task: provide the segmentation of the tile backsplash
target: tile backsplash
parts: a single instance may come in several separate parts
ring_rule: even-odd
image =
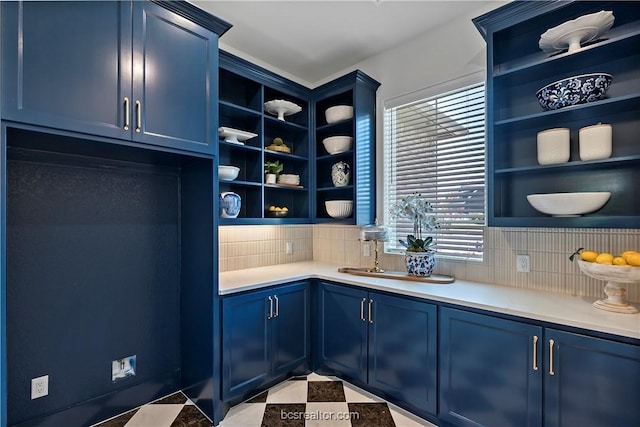
[[[580,247],[617,254],[628,249],[640,250],[640,229],[562,229],[540,228],[488,228],[484,230],[485,249],[483,262],[437,259],[436,273],[452,275],[458,279],[490,283],[597,298],[603,297],[604,282],[584,276],[575,263],[569,261],[567,256]],[[372,246],[370,258],[363,256],[363,245],[372,245],[372,242],[359,242],[359,226],[321,225],[292,225],[288,226],[232,226],[220,227],[220,272],[225,271],[310,260],[330,262],[345,266],[370,267],[374,261]],[[379,247],[381,268],[405,271],[403,255],[385,254],[381,243]],[[516,272],[516,258],[517,254],[528,254],[530,258],[530,273]],[[631,301],[640,303],[640,285],[629,285],[627,298]],[[286,242],[293,242],[293,254],[286,254]]]

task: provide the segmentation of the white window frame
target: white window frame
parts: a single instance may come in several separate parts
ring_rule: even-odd
[[[389,212],[391,205],[401,198],[412,193],[420,193],[433,204],[440,223],[440,229],[426,232],[426,236],[434,236],[436,256],[443,258],[482,261],[484,249],[483,232],[486,222],[486,159],[485,90],[483,73],[476,73],[405,96],[384,102],[383,209],[383,221],[391,230],[391,240],[385,243],[385,253],[403,253],[404,249],[397,241],[405,238],[412,225],[408,220],[392,218]],[[423,156],[429,151],[428,173],[397,178],[398,160],[404,163],[399,165],[411,168],[411,173],[420,169],[420,164],[411,160],[410,153],[417,148]],[[477,114],[480,107],[478,101],[481,93],[482,114],[469,121],[464,114],[445,102],[465,92],[469,94],[468,101]],[[462,203],[467,210],[462,223],[456,219],[460,217],[455,208],[464,193],[471,194],[469,205]],[[462,176],[456,173],[464,170],[454,167],[457,161],[468,162],[468,180],[461,180]],[[446,149],[456,150],[455,160],[438,161]],[[468,144],[470,157],[460,158],[462,153],[458,146]],[[426,111],[432,121],[430,126],[423,119]],[[481,209],[481,218],[474,214],[470,209]],[[404,141],[405,153],[397,144]],[[435,182],[425,176],[430,173]],[[444,183],[442,187],[437,184],[438,179]],[[399,120],[397,114],[404,114]],[[451,166],[458,171],[451,172]],[[416,130],[410,127],[415,123]],[[403,130],[397,129],[403,124]]]

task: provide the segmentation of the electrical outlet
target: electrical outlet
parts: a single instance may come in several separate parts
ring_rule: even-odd
[[[31,400],[35,399],[49,395],[48,394],[48,379],[49,381],[48,375],[47,375],[31,379]]]
[[[525,255],[517,255],[516,260],[516,268],[517,272],[530,272],[530,259],[529,255],[523,254]]]
[[[366,257],[370,257],[371,255],[371,248],[370,244],[366,243],[364,244],[363,245],[363,256]]]
[[[293,242],[289,241],[287,241],[285,247],[286,254],[290,255],[293,254]]]
[[[136,355],[125,357],[126,358],[119,359],[112,361],[112,382],[136,375]]]

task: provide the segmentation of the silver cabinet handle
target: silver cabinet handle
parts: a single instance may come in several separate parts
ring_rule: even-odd
[[[362,321],[366,321],[365,317],[364,316],[364,307],[366,300],[366,298],[363,298],[361,301],[360,314],[360,318]]]
[[[555,344],[554,340],[550,339],[549,342],[549,375],[555,375],[554,369],[553,366],[553,354],[554,344]]]
[[[271,296],[268,296],[269,304],[270,307],[269,312],[269,316],[266,318],[269,320],[273,318],[273,300]]]
[[[279,301],[278,297],[274,295],[275,303],[275,313],[274,317],[278,317],[279,315]]]
[[[372,309],[373,299],[371,299],[369,300],[368,311],[368,319],[369,323],[373,323],[372,314]]]
[[[537,357],[537,350],[538,336],[534,336],[533,339],[533,364],[532,368],[535,372],[536,371],[538,370]]]
[[[136,113],[137,119],[135,131],[139,133],[140,131],[141,133],[141,102],[138,100],[136,100]]]
[[[130,118],[129,104],[129,100],[128,97],[124,97],[124,124],[123,129],[125,130],[129,130]]]

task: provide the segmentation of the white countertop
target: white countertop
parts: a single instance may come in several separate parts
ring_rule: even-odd
[[[452,284],[432,284],[383,278],[359,276],[338,272],[338,265],[309,261],[233,271],[221,273],[219,279],[219,294],[224,295],[310,278],[323,279],[378,290],[481,309],[595,331],[633,338],[640,339],[640,314],[621,314],[604,311],[592,307],[593,298],[581,297],[461,280],[457,280]]]

